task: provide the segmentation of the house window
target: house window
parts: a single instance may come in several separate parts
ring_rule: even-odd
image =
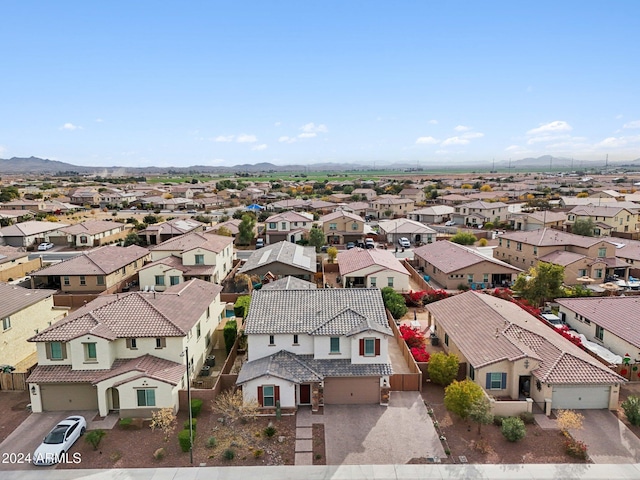
[[[161,349],[165,347],[166,347],[166,339],[162,337],[159,337],[155,339],[156,341],[156,349]]]
[[[377,285],[377,281],[376,277],[370,277],[370,286],[375,288]]]
[[[587,270],[585,269],[580,269],[578,270],[579,276],[586,276],[587,274]]]
[[[139,407],[154,406],[156,405],[155,400],[155,391],[152,389],[139,389],[135,392],[137,392],[137,404]]]
[[[485,273],[484,275],[483,273],[483,283],[488,283],[489,281],[489,274]]]
[[[364,339],[364,356],[375,356],[376,354],[375,348],[376,344],[376,339],[372,338],[366,338],[368,339]]]
[[[277,223],[275,222],[269,222],[269,224],[268,228],[272,230],[278,229],[277,228]]]
[[[475,380],[475,370],[473,366],[471,365],[469,365],[469,377],[471,380]]]
[[[201,326],[199,322],[198,323],[196,326],[196,333],[197,339],[199,339],[201,335]]]
[[[180,282],[180,277],[178,276],[170,276],[170,285],[178,285]]]
[[[208,347],[210,345],[211,341],[211,336],[209,332],[205,335],[205,347]]]
[[[89,241],[88,240],[86,236],[81,236],[80,239],[80,243],[85,244]]]
[[[209,306],[207,307],[206,316],[208,318],[210,318],[210,308]]]
[[[160,286],[164,286],[165,282],[164,280],[164,276],[160,275],[156,275],[155,278],[155,285]]]
[[[96,277],[96,281],[97,285],[102,286],[106,285],[105,284],[105,276],[103,275],[99,275]]]
[[[203,265],[204,263],[204,255],[202,254],[196,254],[195,257],[195,264],[198,265]]]
[[[388,277],[387,280],[387,286],[389,287],[393,287],[394,285],[394,278],[392,277]]]
[[[70,284],[70,278],[67,276],[63,276],[63,282],[64,286],[69,286]]]
[[[510,241],[508,238],[507,243],[507,248],[510,248]]]
[[[329,225],[329,229],[332,230],[337,230],[337,223],[330,223]]]
[[[86,277],[82,275],[79,278],[80,285],[86,285]]]
[[[269,344],[270,346],[274,346],[275,344],[275,339],[274,335],[269,335]]]
[[[338,337],[331,337],[330,340],[330,353],[340,353],[340,338]]]
[[[84,343],[83,345],[84,347],[85,361],[96,361],[97,359],[97,354],[96,343]]]
[[[522,251],[522,244],[521,242],[517,242],[516,245],[516,250],[518,251]]]
[[[262,407],[271,407],[275,406],[275,390],[274,385],[262,386]]]
[[[3,331],[5,331],[11,328],[11,324],[10,317],[6,317],[2,319],[3,327]]]
[[[137,349],[137,338],[128,338],[127,340],[126,338],[127,348],[132,349]]]
[[[533,249],[533,254],[536,255],[538,254],[538,250],[537,246],[534,246]]]
[[[506,389],[506,380],[507,374],[499,372],[493,372],[491,373],[487,373],[486,380],[486,388],[490,390],[502,390]]]
[[[446,346],[449,346],[449,337],[447,333],[445,333],[444,342]]]
[[[598,340],[603,341],[604,333],[604,329],[601,327],[597,325],[596,326],[595,335]]]
[[[598,257],[600,258],[602,258],[606,257],[606,247],[603,247],[598,249]]]
[[[48,358],[52,360],[62,360],[66,357],[64,349],[62,342],[50,342],[48,345],[49,354]]]
[[[286,222],[281,222],[281,230],[287,230],[287,226]]]
[[[298,334],[294,334],[293,337],[293,343],[294,345],[298,345],[299,343],[299,338]]]
[[[499,238],[499,246],[502,247],[502,238]]]
[[[352,230],[358,230],[358,224],[354,222],[353,224],[352,222]]]
[[[124,267],[122,267],[121,273],[123,274],[121,275],[126,275],[126,266]]]
[[[598,279],[602,278],[603,274],[603,270],[601,269],[595,269],[595,278],[599,278]]]
[[[474,275],[472,274],[467,274],[467,279],[468,283],[473,283],[474,279]]]

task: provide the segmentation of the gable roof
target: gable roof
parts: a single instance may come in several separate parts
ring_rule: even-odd
[[[108,275],[127,265],[148,255],[149,251],[145,248],[135,245],[131,245],[127,247],[122,247],[111,245],[107,245],[88,251],[83,252],[77,256],[64,260],[60,263],[42,269],[34,273],[35,276],[52,276],[65,275],[69,276],[78,275]]]
[[[277,262],[284,264],[313,273],[316,273],[316,256],[315,247],[309,246],[305,247],[286,241],[282,241],[274,244],[268,245],[252,253],[243,266],[237,272],[243,273],[257,269]]]
[[[379,270],[391,270],[408,276],[409,273],[391,251],[376,249],[368,249],[354,248],[349,250],[341,251],[337,258],[340,275],[344,276],[357,271],[370,267],[380,267]]]
[[[593,217],[591,216],[601,217],[614,217],[619,214],[623,209],[630,213],[626,208],[618,206],[615,204],[608,204],[603,206],[589,205],[582,205],[574,207],[569,213],[572,213],[577,215]]]
[[[366,324],[365,330],[372,330],[391,335],[380,289],[328,289],[294,290],[261,290],[253,292],[250,308],[245,323],[245,333],[250,334],[261,334],[298,333],[314,335],[346,335]]]
[[[28,257],[29,253],[22,247],[0,246],[0,264],[13,261],[20,258]]]
[[[29,289],[4,283],[0,283],[0,318],[4,318],[14,314],[51,296],[56,293],[56,290],[38,289]]]
[[[147,232],[155,232],[161,235],[179,235],[184,234],[204,225],[203,223],[192,219],[176,218],[162,223],[154,224],[148,226],[140,233]]]
[[[124,224],[118,222],[97,220],[90,220],[87,221],[59,229],[62,232],[74,235],[86,234],[93,235],[116,229],[125,229]]]
[[[435,230],[420,222],[406,218],[396,218],[398,219],[387,220],[379,222],[379,227],[383,232],[398,234],[437,234]]]
[[[0,228],[0,236],[9,237],[22,237],[35,235],[60,229],[61,228],[68,227],[68,224],[42,221],[28,221]]]
[[[441,271],[448,274],[483,262],[487,262],[513,270],[515,272],[521,272],[522,270],[499,260],[485,256],[480,253],[476,250],[448,241],[438,241],[414,249],[414,255],[421,258]]]
[[[434,205],[432,206],[426,207],[408,212],[408,214],[425,215],[447,215],[453,213],[456,208],[448,205]]]
[[[210,275],[214,274],[216,267],[215,265],[196,264],[197,265],[183,265],[181,257],[172,255],[147,264],[140,269],[140,272],[150,268],[158,266],[163,266],[162,271],[163,273],[169,270],[174,269],[181,271],[184,275],[195,276]]]
[[[121,338],[154,337],[168,337],[183,336],[193,327],[215,298],[222,290],[221,286],[196,279],[170,287],[162,293],[131,292],[126,294],[108,295],[100,296],[48,328],[28,339],[33,342],[62,341],[69,341],[80,336],[89,334],[110,340]]]
[[[501,239],[509,240],[537,246],[548,246],[569,245],[584,248],[588,248],[598,243],[605,241],[601,238],[593,237],[589,237],[573,234],[550,228],[543,228],[538,230],[526,231],[520,231],[508,232],[500,236]]]
[[[291,289],[298,290],[313,289],[317,288],[316,284],[311,282],[294,277],[290,276],[287,276],[280,279],[263,285],[262,289],[270,290]]]
[[[504,208],[508,206],[508,205],[502,202],[487,202],[479,200],[459,205],[460,208],[464,207],[465,208],[488,209],[500,208]]]
[[[200,248],[211,251],[215,253],[219,253],[229,245],[233,243],[233,237],[224,236],[206,232],[192,232],[172,238],[149,248],[153,251],[170,251],[183,252],[192,250],[196,248]]]
[[[347,218],[351,220],[364,223],[366,221],[362,217],[356,214],[347,211],[341,210],[336,211],[320,217],[319,221],[323,223],[329,222],[335,220],[342,218]]]
[[[506,360],[511,362],[527,357],[539,360],[539,366],[531,372],[542,381],[557,384],[600,384],[623,383],[624,379],[610,370],[581,349],[553,331],[540,320],[526,312],[514,303],[486,294],[470,291],[430,304],[426,306],[470,363],[476,368],[482,367]]]
[[[267,218],[264,223],[271,223],[280,221],[299,222],[313,222],[313,217],[309,218],[309,217],[298,212],[292,211],[284,211],[286,212],[277,213]]]
[[[564,298],[555,299],[557,303],[588,319],[592,322],[615,335],[640,348],[640,296],[606,296],[604,297]]]

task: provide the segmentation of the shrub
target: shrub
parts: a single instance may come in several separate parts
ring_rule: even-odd
[[[264,454],[264,450],[260,449],[256,449],[255,451],[254,449],[253,455],[255,458],[259,458]]]
[[[529,412],[523,412],[519,414],[519,418],[526,424],[533,424],[535,423],[535,419],[533,413]]]
[[[192,426],[192,428],[195,432],[196,429],[197,423],[197,418],[192,418],[191,422]],[[189,428],[189,420],[186,420],[183,425],[183,428],[186,430],[190,429]]]
[[[503,435],[508,441],[512,442],[516,442],[520,440],[525,437],[526,433],[526,428],[524,422],[520,418],[516,417],[508,417],[503,420],[501,430]]]
[[[164,448],[160,448],[156,450],[153,455],[154,459],[159,460],[160,460],[165,457],[166,454],[166,450]]]
[[[633,425],[640,425],[640,398],[636,396],[629,396],[621,405],[629,422]]]
[[[87,433],[85,439],[88,443],[92,445],[93,449],[96,451],[102,439],[106,434],[105,430],[99,429],[93,430]]]
[[[428,366],[428,371],[430,379],[435,383],[445,386],[450,384],[456,377],[458,373],[458,357],[454,354],[439,353],[432,354]]]
[[[463,419],[466,419],[474,402],[482,399],[484,394],[482,388],[471,380],[466,379],[460,382],[454,381],[445,388],[444,402],[446,409],[458,415]]]
[[[566,453],[570,456],[581,459],[585,460],[587,457],[587,446],[584,442],[576,440],[572,438],[565,440],[564,444]]]
[[[129,417],[125,417],[127,418],[121,418],[119,421],[120,428],[121,427],[126,428],[130,426],[132,423],[133,419]]]
[[[199,399],[192,399],[190,404],[191,408],[191,414],[194,418],[198,416],[199,415],[203,405],[203,400]]]
[[[190,431],[188,430],[183,430],[178,433],[178,439],[180,447],[182,451],[182,452],[186,452],[190,451],[191,446],[190,437]],[[193,439],[195,439],[195,430],[193,433]]]
[[[239,296],[234,305],[234,313],[236,317],[244,318],[248,312],[250,304],[251,297],[248,295],[242,295],[244,296]]]
[[[478,243],[480,247],[483,247],[487,245],[488,243],[487,239],[485,238],[481,238]]]
[[[266,437],[270,438],[274,436],[275,435],[277,431],[275,427],[273,425],[269,424],[263,431],[263,433]]]
[[[226,460],[230,461],[234,459],[235,457],[235,452],[233,449],[229,448],[223,451],[223,458]]]
[[[457,287],[458,290],[466,292],[466,291],[470,290],[470,287],[468,283],[465,283],[461,282]]]
[[[507,417],[499,415],[495,415],[493,421],[494,425],[498,426],[502,426],[504,420]]]
[[[393,318],[397,320],[406,314],[408,310],[403,296],[395,291],[392,287],[384,287],[381,291],[385,308],[387,308],[393,317]]]
[[[207,439],[207,447],[212,448],[214,448],[217,444],[217,439],[214,437],[212,436]]]
[[[223,329],[223,334],[225,345],[227,356],[230,352],[235,342],[237,335],[237,322],[234,320],[228,320],[225,325]]]

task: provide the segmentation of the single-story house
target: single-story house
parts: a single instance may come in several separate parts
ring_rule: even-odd
[[[360,288],[365,287],[378,288],[391,287],[398,291],[404,292],[409,291],[409,282],[410,274],[402,264],[391,251],[379,249],[368,249],[354,248],[339,252],[337,259],[341,283],[344,288]]]

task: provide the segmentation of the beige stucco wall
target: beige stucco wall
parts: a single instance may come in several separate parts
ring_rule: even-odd
[[[325,235],[335,235],[344,234],[349,235],[364,234],[364,222],[346,217],[340,217],[333,220],[329,221],[323,223],[322,228]],[[332,229],[330,228],[332,224],[336,224],[336,229]],[[352,228],[355,223],[357,228]]]
[[[425,260],[416,256],[417,263],[419,267],[424,267],[424,275],[429,275],[437,283],[447,289],[457,289],[460,284],[469,284],[468,279],[469,274],[473,274],[473,283],[486,283],[483,276],[488,273],[488,282],[491,283],[493,274],[511,274],[514,281],[519,272],[512,269],[506,266],[498,265],[489,261],[484,261],[454,272],[446,273],[436,268]]]
[[[351,279],[359,277],[365,277],[366,287],[373,287],[372,282],[372,278],[376,278],[375,287],[376,287],[381,289],[388,286],[388,279],[392,277],[394,290],[401,292],[409,290],[409,273],[405,274],[392,270],[381,270],[380,266],[374,265],[348,274],[341,278],[343,287],[347,288]]]
[[[150,378],[142,377],[131,381],[118,387],[119,393],[121,415],[125,414],[130,417],[139,416],[146,417],[150,417],[149,411],[150,407],[138,407],[137,402],[137,389],[153,389],[155,392],[155,406],[151,409],[170,407],[177,411],[178,403],[178,387]],[[101,415],[106,414],[101,411]],[[135,412],[140,412],[137,416]]]
[[[14,262],[7,262],[3,264],[0,264],[0,282],[5,282],[21,278],[32,272],[33,272],[42,268],[42,258],[38,257],[33,260],[29,261],[27,256],[17,260]]]
[[[80,276],[69,276],[69,285],[64,285],[64,276],[60,276],[61,291],[64,293],[79,293],[102,292],[135,275],[149,257],[145,256],[125,266],[124,274],[122,268],[110,274],[105,276],[105,285],[97,285],[97,276],[93,275],[85,275],[86,285],[81,285]]]

